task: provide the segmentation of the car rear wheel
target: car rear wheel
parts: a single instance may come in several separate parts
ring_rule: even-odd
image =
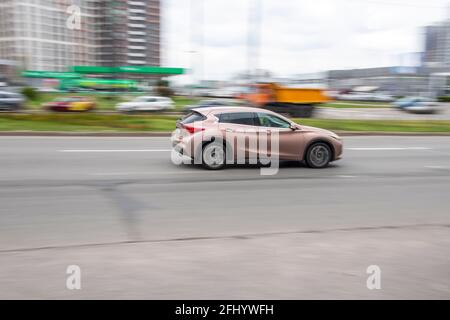
[[[329,146],[325,143],[321,142],[317,142],[310,146],[307,151],[306,155],[305,160],[308,166],[312,168],[323,168],[327,166],[332,159],[332,152]]]
[[[210,170],[217,170],[221,169],[225,166],[226,162],[226,156],[225,149],[222,143],[216,142],[211,142],[203,147],[202,154],[202,165],[206,168]]]

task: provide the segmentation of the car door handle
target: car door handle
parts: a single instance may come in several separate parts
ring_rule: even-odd
[[[232,132],[235,130],[228,128],[226,128],[225,131],[228,132]]]

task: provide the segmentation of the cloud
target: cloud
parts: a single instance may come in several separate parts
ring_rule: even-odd
[[[262,23],[260,31],[260,50],[259,67],[270,70],[279,75],[289,75],[333,69],[395,65],[399,55],[422,50],[421,27],[446,18],[448,0],[398,0],[394,1],[370,0],[259,0],[262,4]],[[247,68],[247,44],[249,11],[258,0],[204,0],[203,28],[201,27],[200,0],[181,1],[177,0],[165,0],[163,24],[164,60],[167,65],[187,67],[193,66],[201,71],[203,78],[225,79]],[[192,50],[197,52],[193,57]]]

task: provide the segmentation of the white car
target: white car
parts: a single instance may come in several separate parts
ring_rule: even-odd
[[[9,111],[18,111],[22,107],[25,100],[24,96],[20,94],[16,93],[8,92],[4,91],[0,91],[0,110]]]
[[[434,99],[429,98],[425,97],[408,97],[397,100],[392,104],[396,108],[413,113],[435,113],[440,111],[440,106],[438,102]]]
[[[166,97],[154,96],[140,96],[129,102],[121,103],[116,106],[116,109],[121,112],[144,111],[155,111],[173,109],[174,107],[174,103],[172,99]]]
[[[37,90],[35,91],[42,93],[58,93],[59,91],[58,89],[50,87],[40,87],[35,89]]]

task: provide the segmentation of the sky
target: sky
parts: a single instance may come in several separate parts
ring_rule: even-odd
[[[251,62],[259,68],[271,71],[275,76],[290,76],[298,74],[318,72],[327,70],[416,64],[418,60],[414,52],[423,51],[423,27],[443,20],[450,17],[450,0],[162,0],[162,65],[182,67],[194,70],[193,75],[180,76],[180,81],[189,82],[193,79],[202,79],[225,80],[248,68],[248,31],[257,29],[255,23],[249,24],[249,15],[256,17],[258,11],[254,8],[258,6],[261,18],[259,53]]]

